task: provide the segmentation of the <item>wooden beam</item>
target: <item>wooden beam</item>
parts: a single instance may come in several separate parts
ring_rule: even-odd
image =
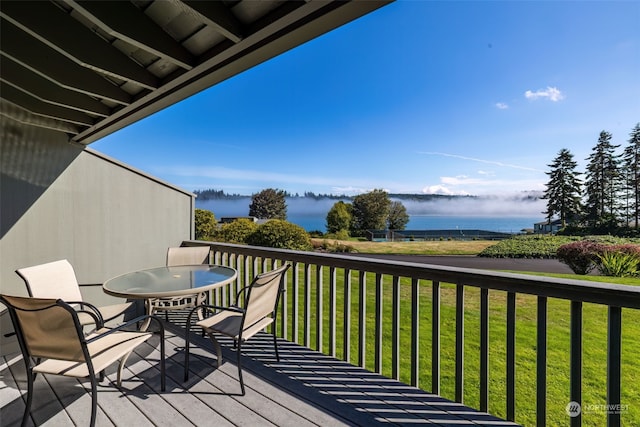
[[[243,26],[226,6],[223,2],[217,1],[209,1],[187,0],[182,2],[201,16],[207,25],[211,26],[227,38],[236,43],[240,42],[244,37],[243,30]]]
[[[0,90],[4,99],[28,111],[33,114],[85,126],[90,126],[94,124],[93,118],[77,111],[43,102],[16,88],[4,82],[0,82]]]
[[[106,117],[110,114],[111,109],[106,105],[94,98],[81,93],[69,90],[61,87],[28,69],[7,57],[2,57],[2,73],[0,80],[4,81],[18,88],[24,92],[44,102],[73,109],[79,111],[92,114],[99,116]]]
[[[189,70],[193,67],[195,61],[193,56],[182,46],[140,10],[130,2],[118,1],[77,1],[69,0],[68,2],[80,14],[92,22],[103,31],[112,36],[169,61],[184,69]]]
[[[112,101],[124,105],[130,105],[131,97],[125,92],[101,76],[88,69],[84,68],[25,33],[4,19],[0,19],[0,39],[5,40],[11,40],[11,43],[2,43],[0,47],[3,54],[28,69],[55,83],[61,87]]]
[[[132,81],[148,89],[156,89],[159,85],[158,79],[144,68],[125,55],[120,51],[52,3],[43,3],[34,8],[29,2],[3,2],[0,14],[8,21],[12,23],[36,39],[82,66],[126,81]]]
[[[0,99],[0,115],[7,118],[26,125],[49,129],[74,135],[80,133],[80,127],[70,123],[35,115],[24,109],[4,99]]]

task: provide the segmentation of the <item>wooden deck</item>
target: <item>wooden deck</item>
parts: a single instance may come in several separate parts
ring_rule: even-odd
[[[123,377],[122,391],[115,387],[115,365],[99,387],[97,426],[178,426],[189,425],[208,426],[330,426],[353,425],[365,426],[386,425],[516,425],[401,383],[378,375],[287,341],[279,341],[281,360],[276,362],[269,336],[258,336],[247,344],[243,362],[246,396],[232,395],[240,392],[234,354],[229,347],[223,349],[225,362],[218,370],[210,341],[193,334],[190,380],[183,384],[183,327],[167,322],[167,392],[160,392],[160,377],[157,339],[129,358]],[[87,390],[88,383],[67,378],[37,375],[31,425],[64,426],[84,426],[88,424],[90,412],[90,396]],[[0,426],[19,426],[24,408],[22,393],[26,391],[25,371],[21,356],[17,354],[0,361]]]

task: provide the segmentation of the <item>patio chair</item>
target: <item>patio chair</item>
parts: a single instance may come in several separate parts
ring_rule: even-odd
[[[257,275],[250,285],[239,290],[236,296],[236,302],[234,306],[224,307],[209,305],[200,305],[191,310],[188,317],[185,341],[185,352],[184,381],[188,381],[189,373],[189,361],[191,318],[194,312],[200,308],[212,313],[211,317],[204,318],[196,323],[210,338],[216,350],[218,368],[222,363],[222,353],[220,345],[213,334],[219,333],[233,339],[237,355],[237,361],[238,375],[241,388],[241,395],[245,395],[245,389],[242,375],[241,356],[242,344],[269,325],[273,323],[272,332],[274,348],[277,361],[280,360],[278,351],[275,324],[280,294],[284,292],[285,274],[290,265],[286,264],[274,270]],[[244,293],[244,307],[240,306],[240,299]]]
[[[52,299],[0,295],[0,302],[7,306],[22,353],[27,372],[27,394],[26,405],[22,421],[22,427],[26,425],[33,399],[34,389],[34,381],[36,373],[59,375],[81,378],[88,377],[91,383],[91,391],[92,401],[90,425],[95,425],[97,406],[97,375],[102,379],[104,370],[120,358],[120,364],[117,375],[117,388],[121,387],[121,376],[126,356],[138,346],[152,337],[153,333],[126,331],[123,329],[150,316],[145,315],[112,328],[105,328],[99,312],[92,304]],[[165,372],[164,327],[158,319],[152,316],[159,323],[161,388],[165,392]],[[81,312],[93,318],[98,329],[85,337],[76,307],[83,307]]]
[[[169,247],[167,251],[166,265],[169,267],[174,266],[204,264],[209,264],[211,250],[209,246],[197,246],[193,247]],[[207,302],[207,293],[203,292],[194,294],[176,297],[158,298],[151,299],[146,303],[151,304],[153,312],[164,311],[166,320],[168,321],[168,311],[182,309],[190,308]]]
[[[65,259],[34,266],[19,269],[15,271],[24,281],[27,287],[29,296],[39,298],[61,299],[67,301],[83,301],[78,282],[73,268],[69,261]],[[98,307],[101,317],[106,322],[110,321],[123,314],[132,304],[132,302],[118,304]],[[94,319],[85,312],[79,312],[79,318],[82,325],[88,325],[94,323]]]

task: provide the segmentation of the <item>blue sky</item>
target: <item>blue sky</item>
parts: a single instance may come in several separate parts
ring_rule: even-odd
[[[562,147],[571,150],[581,172],[601,130],[613,133],[613,143],[626,145],[631,131],[640,118],[640,1],[406,1],[400,0],[337,29],[115,133],[91,145],[95,149],[189,191],[210,188],[249,195],[266,188],[278,188],[294,193],[312,192],[350,195],[381,188],[394,193],[501,195],[544,189],[549,165]]]

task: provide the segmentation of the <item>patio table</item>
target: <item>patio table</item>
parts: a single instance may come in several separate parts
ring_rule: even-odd
[[[171,298],[204,293],[223,286],[235,280],[237,276],[237,271],[229,267],[217,265],[197,264],[199,265],[166,266],[130,272],[107,280],[103,285],[103,291],[110,295],[128,299],[144,299],[147,314],[152,314],[155,307],[150,302],[157,298]],[[146,330],[149,324],[147,320],[141,329]],[[182,305],[176,308],[184,308]],[[166,310],[172,307],[165,307]]]

